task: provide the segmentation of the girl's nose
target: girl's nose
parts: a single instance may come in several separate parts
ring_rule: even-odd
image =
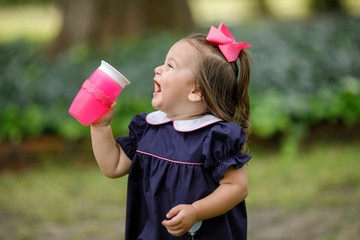
[[[157,66],[159,67],[156,67],[154,71],[155,71],[155,74],[161,74],[162,73],[162,69],[161,66]]]

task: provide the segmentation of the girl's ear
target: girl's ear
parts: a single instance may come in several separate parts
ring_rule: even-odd
[[[199,89],[193,88],[189,94],[188,97],[189,101],[194,102],[198,102],[202,100],[202,98],[203,98]]]

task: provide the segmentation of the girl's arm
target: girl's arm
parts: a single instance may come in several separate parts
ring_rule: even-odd
[[[131,164],[131,160],[127,156],[120,146],[114,139],[111,128],[109,124],[113,116],[115,109],[115,104],[113,104],[108,112],[91,124],[91,137],[93,152],[101,171],[108,177],[113,178],[120,177],[128,173]]]
[[[246,166],[241,167],[243,168],[237,169],[233,167],[228,168],[224,175],[224,178],[220,182],[220,186],[211,194],[205,198],[195,202],[193,205],[197,212],[198,220],[202,220],[212,218],[220,215],[225,213],[234,207],[241,202],[247,197],[248,193],[248,179],[247,175]]]
[[[184,204],[176,206],[169,211],[166,217],[171,220],[164,220],[162,223],[172,235],[180,236],[186,233],[195,223],[197,221],[208,219],[224,214],[241,202],[247,197],[248,191],[248,181],[246,169],[244,165],[242,168],[238,169],[231,167],[227,169],[222,180],[219,181],[220,185],[215,191],[206,197],[188,205]]]

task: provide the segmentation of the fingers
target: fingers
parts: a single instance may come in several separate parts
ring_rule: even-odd
[[[162,223],[165,227],[173,229],[176,229],[178,227],[183,227],[179,224],[181,223],[181,218],[179,217],[175,217],[177,216],[173,217],[172,219],[168,220],[164,220]]]
[[[164,220],[162,223],[166,228],[169,233],[175,236],[181,236],[187,232],[187,228],[185,224],[180,221],[180,217],[176,217],[176,216],[170,220]]]
[[[181,219],[179,218],[181,217],[176,217],[177,215],[180,211],[180,207],[178,206],[177,206],[173,208],[167,213],[166,218],[171,219],[169,220],[164,220],[162,223],[165,227],[169,229],[173,229],[176,230],[178,225],[179,225]]]
[[[177,206],[173,208],[167,213],[166,218],[171,219],[169,220],[164,220],[162,223],[167,229],[169,233],[175,236],[180,236],[187,232],[184,230],[184,226],[185,225],[181,224],[181,217],[177,215],[181,210],[181,206]]]
[[[171,220],[164,220],[162,223],[167,229],[169,233],[175,236],[180,236],[186,233],[196,221],[196,213],[195,213],[192,205],[181,204],[173,208],[168,212],[166,216],[166,217]]]
[[[167,228],[167,230],[171,235],[179,237],[180,236],[185,235],[183,234],[187,233],[187,231],[181,228],[182,229],[177,229],[175,230]]]
[[[115,112],[116,102],[113,102],[109,109],[101,116],[90,125],[95,126],[108,126],[110,123],[113,117]]]
[[[170,210],[167,214],[166,217],[169,219],[173,218],[173,217],[179,213],[181,209],[181,206],[179,205],[171,209]]]

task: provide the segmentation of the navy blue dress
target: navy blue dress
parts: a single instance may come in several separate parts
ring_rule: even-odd
[[[238,124],[223,121],[211,115],[207,115],[201,119],[193,120],[171,121],[164,113],[158,111],[153,113],[136,115],[132,120],[129,126],[129,136],[116,139],[122,149],[132,161],[128,178],[127,210],[126,221],[126,240],[145,240],[192,239],[188,233],[180,237],[176,237],[168,233],[166,229],[161,223],[166,217],[167,212],[172,208],[180,204],[190,204],[209,195],[218,187],[219,183],[228,167],[233,166],[238,169],[251,159],[251,155],[239,152],[247,136]],[[225,214],[202,222],[200,229],[195,234],[194,239],[215,240],[223,239],[230,240],[245,240],[247,235],[247,218],[245,200]]]

